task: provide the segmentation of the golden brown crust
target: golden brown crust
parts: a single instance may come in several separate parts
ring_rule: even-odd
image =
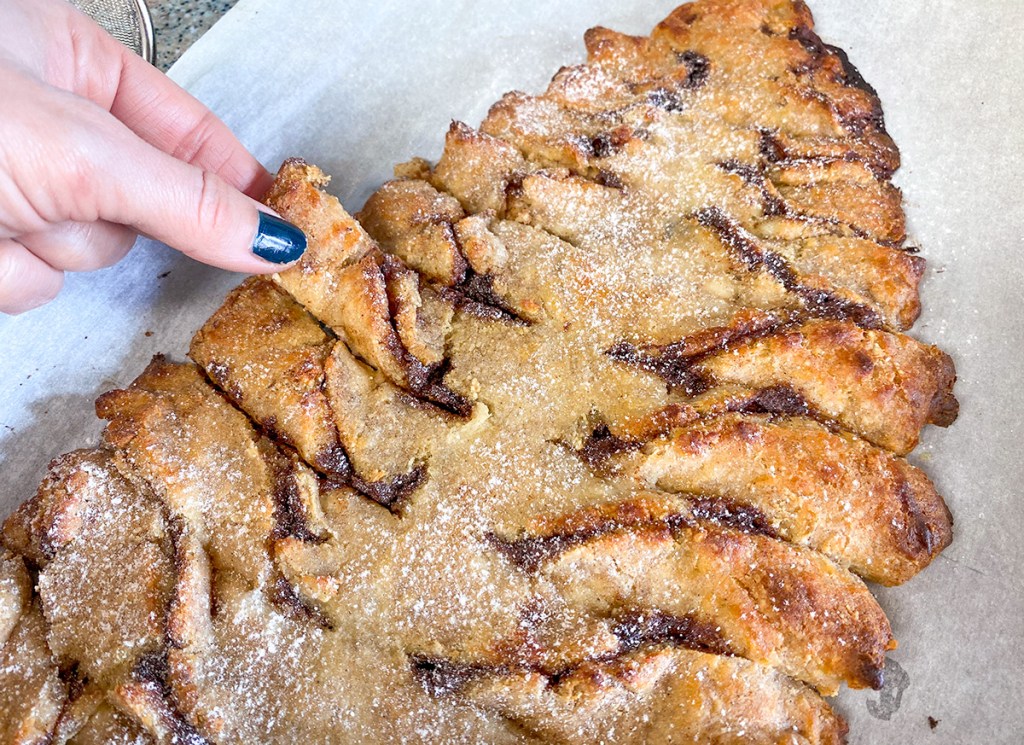
[[[434,186],[455,196],[469,213],[495,211],[501,217],[506,197],[505,191],[513,174],[527,170],[526,162],[515,147],[501,140],[477,131],[462,122],[453,121],[446,136],[445,148],[439,161],[430,173],[429,178]]]
[[[955,401],[950,394],[954,377],[949,357],[908,337],[877,330],[863,330],[850,321],[825,320],[803,324],[763,338],[736,344],[691,366],[691,373],[705,376],[707,383],[737,383],[760,387],[788,385],[799,391],[818,412],[874,442],[902,454],[915,447],[920,429],[928,422],[947,425],[955,414]],[[544,249],[530,251],[527,233],[502,224],[485,222],[477,229],[531,273],[512,278],[501,269],[509,260],[503,255],[499,264],[490,264],[495,288],[504,293],[504,299],[523,316],[540,319],[534,308],[549,308],[549,315],[565,318],[565,311],[584,300],[570,296],[552,297],[566,283],[557,281],[565,272],[562,266],[551,267],[551,275],[541,286],[535,267]],[[525,177],[513,206],[517,218],[536,223],[540,215],[535,208],[523,213],[523,203],[540,182],[550,183],[550,179]],[[402,201],[407,190],[399,181],[390,189],[378,193],[364,212],[393,209],[393,203]],[[567,193],[561,188],[555,193],[540,192],[534,200],[545,209],[566,203]],[[555,224],[549,216],[545,224],[575,245],[587,240],[565,224]],[[455,235],[462,235],[469,218],[455,224]],[[582,214],[591,215],[601,207],[596,204]],[[426,188],[422,183],[414,189],[418,195]],[[392,235],[403,224],[391,224]],[[643,321],[631,319],[634,330]],[[907,256],[887,250],[890,255]]]
[[[435,445],[463,429],[473,430],[478,420],[464,421],[439,408],[421,403],[352,355],[347,346],[324,331],[313,317],[268,279],[252,278],[236,289],[193,339],[190,355],[229,398],[273,437],[290,446],[323,475],[349,483],[391,509],[400,509],[401,503],[423,478],[423,469]]]
[[[813,422],[797,419],[774,421],[763,415],[730,414],[678,428],[666,440],[653,442],[643,454],[637,471],[646,482],[677,493],[728,497],[764,512],[774,530],[787,539],[820,550],[868,579],[888,585],[904,582],[932,560],[952,540],[952,518],[927,477],[908,463],[852,437],[833,433]]]
[[[81,451],[54,464],[36,499],[45,515],[47,508],[66,500],[61,512],[78,511],[79,523],[41,567],[36,585],[50,628],[48,643],[58,659],[75,661],[80,678],[108,687],[132,668],[140,654],[164,646],[164,624],[173,572],[160,502],[120,475],[110,454],[102,451]]]
[[[798,392],[820,414],[876,444],[899,454],[907,454],[917,445],[918,434],[927,422],[946,427],[956,415],[956,403],[951,393],[955,375],[950,357],[933,346],[921,344],[912,338],[876,330],[864,330],[850,323],[818,320],[771,335],[733,345],[694,364],[694,371],[715,381],[757,387],[788,385]]]
[[[92,481],[92,472],[99,472],[105,474],[113,472],[109,454],[93,450],[81,450],[68,453],[55,459],[49,464],[48,473],[34,497],[24,503],[3,523],[3,544],[40,567],[44,566],[69,544],[80,537],[83,530],[103,512],[93,502],[96,485]],[[122,477],[116,477],[117,487],[127,493],[134,490]]]
[[[477,424],[474,420],[466,422],[432,406],[420,404],[400,389],[390,384],[376,371],[359,361],[342,345],[337,345],[328,359],[326,369],[326,390],[334,418],[358,476],[364,481],[395,484],[404,478],[411,479],[416,471],[425,467],[434,449],[463,427],[471,429]],[[396,494],[395,499],[405,498]]]
[[[331,287],[333,270],[359,260],[373,248],[364,232],[351,219],[336,200],[331,200],[323,190],[330,180],[320,169],[299,159],[289,159],[283,163],[272,186],[263,199],[266,204],[280,213],[286,213],[302,229],[313,249],[306,252],[295,266],[280,275],[280,280],[286,288],[294,286],[298,292],[305,292],[312,298],[327,295]],[[300,284],[292,279],[302,276],[303,280]]]
[[[387,376],[395,384],[418,392],[466,415],[464,403],[459,397],[431,380],[432,368],[437,362],[436,327],[446,324],[446,315],[437,304],[422,306],[417,276],[407,271],[397,257],[381,254],[375,243],[335,199],[322,190],[328,179],[315,167],[296,160],[285,162],[279,177],[266,196],[266,202],[301,228],[308,237],[308,248],[296,265],[275,276],[282,287],[350,346],[353,352]],[[414,321],[402,323],[401,318],[411,316]]]
[[[199,684],[214,666],[244,666],[235,672],[250,671],[256,660],[237,651],[226,658],[214,649],[217,637],[237,625],[229,622],[226,627],[217,619],[237,617],[243,597],[238,595],[237,571],[221,567],[211,575],[210,556],[198,539],[206,531],[224,532],[206,516],[188,511],[184,500],[169,500],[173,511],[187,509],[172,519],[178,585],[170,620],[171,647],[166,664],[166,679],[189,722],[217,740],[245,737],[252,723],[238,717],[253,715],[243,702],[231,703],[230,693],[219,685]],[[177,460],[176,450],[189,447],[209,429],[215,428],[222,444],[219,459],[234,460],[233,449],[247,451],[248,425],[242,420],[225,415],[223,402],[206,391],[194,368],[170,365],[159,360],[125,393],[106,397],[101,407],[109,417],[115,430],[129,429],[134,435],[126,445],[129,458],[138,443],[148,461],[143,470],[156,491],[165,493],[177,479],[168,468]],[[318,603],[330,625],[326,627],[342,639],[353,629],[346,622],[347,614],[337,615],[338,602],[349,606],[346,594],[357,590],[359,584],[346,588],[334,579],[343,563],[329,542],[320,549],[316,541],[286,536],[274,542],[273,558],[301,598]],[[781,708],[749,711],[737,709],[737,717],[749,718],[756,731],[775,732],[777,728],[786,729],[799,710],[809,719],[801,725],[823,729],[822,739],[841,730],[841,723],[827,712],[821,703],[764,668],[751,668],[752,681],[759,681],[766,695],[775,696]],[[147,662],[115,690],[121,704],[160,738],[176,720],[165,699],[156,696],[145,671],[156,663]],[[209,484],[216,481],[219,464],[194,460],[186,479]],[[699,729],[720,727],[719,720],[709,711],[686,717],[686,726]],[[466,691],[464,697],[516,719],[521,715],[512,709],[502,710],[485,695]],[[720,689],[725,680],[706,683],[700,687],[704,696],[726,700],[735,693]],[[295,633],[306,634],[319,623],[314,616],[299,614],[292,622]],[[343,523],[332,519],[333,509],[325,508],[323,518],[331,535],[355,517],[355,513],[342,515]],[[612,670],[628,668],[636,655],[624,649],[619,654],[624,656],[610,664]],[[240,650],[264,643],[248,637],[250,630],[233,642]],[[276,580],[266,591],[262,613],[274,614],[271,587],[277,587]],[[667,679],[660,683],[663,693],[676,701],[680,694]],[[493,683],[515,685],[518,673],[492,679]],[[784,562],[764,556],[765,564],[786,572]],[[301,642],[301,654],[316,654],[319,646]],[[504,694],[505,707],[518,707],[515,695]],[[693,536],[680,534],[676,539],[689,546],[695,543]],[[690,659],[685,651],[665,652],[672,658]],[[641,699],[630,704],[643,708],[654,703]],[[165,428],[168,422],[179,424],[173,435]],[[733,539],[745,543],[750,537],[734,535]],[[775,593],[774,602],[790,602]],[[291,726],[309,726],[310,722],[301,724],[291,719]],[[412,689],[406,695],[414,695],[416,680],[411,680]],[[211,600],[219,607],[213,614]],[[571,652],[567,660],[579,660]],[[587,679],[577,672],[581,684]],[[250,468],[248,482],[255,474]],[[727,663],[731,669],[740,663]],[[860,613],[871,616],[863,607]],[[733,705],[741,706],[742,697]]]
[[[813,236],[789,241],[767,242],[766,247],[786,259],[801,273],[809,276],[820,275],[835,285],[846,287],[853,293],[884,313],[890,326],[897,330],[908,330],[917,319],[920,312],[918,288],[924,269],[925,260],[906,251],[898,251],[861,238],[830,236]]]
[[[407,179],[391,182],[372,194],[363,212],[356,215],[357,219],[385,250],[397,256],[426,278],[445,286],[458,284],[463,280],[466,269],[466,261],[459,248],[451,226],[465,216],[457,200],[450,196],[436,191],[422,180]],[[397,198],[390,196],[389,191],[403,192]]]
[[[630,191],[649,192],[679,216],[714,203],[756,236],[789,241],[826,240],[820,250],[814,242],[779,254],[802,254],[796,265],[822,271],[840,293],[862,283],[838,261],[815,261],[814,252],[832,253],[833,243],[868,237],[877,261],[892,255],[891,263],[906,265],[886,283],[876,280],[867,299],[893,328],[906,328],[916,315],[920,262],[888,247],[902,242],[904,233],[899,193],[886,181],[898,163],[894,147],[882,129],[878,101],[840,51],[823,44],[810,28],[810,17],[786,3],[700,3],[667,19],[650,39],[622,36],[601,28],[588,33],[590,64],[562,69],[542,96],[509,93],[493,108],[476,137],[453,129],[433,181],[465,202],[475,182],[517,183],[515,175],[541,168],[566,168],[575,174]],[[495,167],[500,140],[511,142],[526,157],[522,163],[507,159],[504,171]],[[462,172],[476,168],[474,180]],[[488,207],[502,213],[492,198]],[[698,179],[702,189],[689,188]]]
[[[104,443],[122,452],[126,462],[162,501],[173,515],[182,515],[202,526],[202,544],[219,570],[257,577],[266,569],[265,541],[273,529],[278,515],[296,506],[288,497],[288,479],[294,464],[276,449],[269,446],[240,411],[208,385],[200,371],[193,365],[174,364],[158,355],[128,389],[106,392],[97,402],[97,413],[109,421],[104,433]]]

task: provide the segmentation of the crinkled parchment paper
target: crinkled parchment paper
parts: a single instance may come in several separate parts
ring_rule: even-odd
[[[913,333],[950,351],[958,365],[961,418],[950,430],[929,429],[913,459],[925,467],[949,502],[956,519],[956,541],[927,570],[904,587],[878,591],[900,642],[887,667],[888,687],[882,692],[844,692],[836,703],[851,721],[851,743],[1024,743],[1024,451],[1024,371],[1024,19],[1015,0],[896,2],[892,0],[810,0],[823,39],[843,47],[880,94],[890,132],[902,150],[904,165],[896,180],[904,191],[911,233],[928,260],[924,313]],[[572,0],[566,2],[339,0],[243,0],[175,65],[171,74],[223,117],[271,169],[287,156],[301,155],[335,176],[332,189],[353,212],[398,162],[414,155],[437,157],[450,118],[478,124],[488,105],[508,89],[539,90],[558,67],[582,59],[582,32],[595,23],[644,34],[676,4],[671,0]],[[0,323],[0,514],[32,494],[51,456],[95,442],[100,428],[91,411],[97,394],[130,381],[156,351],[182,358],[191,335],[239,278],[191,262],[160,246],[143,240],[126,262],[103,272],[70,278],[59,300],[44,308]]]

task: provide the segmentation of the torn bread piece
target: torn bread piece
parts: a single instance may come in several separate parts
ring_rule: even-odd
[[[394,255],[383,254],[363,229],[341,206],[337,199],[322,190],[329,179],[318,169],[299,160],[286,161],[266,198],[267,203],[305,231],[309,247],[296,265],[275,276],[280,285],[320,321],[341,337],[360,358],[382,372],[392,382],[461,416],[469,416],[471,406],[465,397],[445,386],[438,378],[443,374],[443,343],[452,308]]]

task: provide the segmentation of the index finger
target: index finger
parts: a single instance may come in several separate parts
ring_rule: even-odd
[[[232,186],[253,197],[260,198],[272,182],[272,177],[223,122],[204,105],[161,72],[128,50],[87,16],[61,1],[52,6],[42,2],[42,7],[67,23],[67,30],[60,32],[75,38],[71,65],[65,57],[59,60],[60,75],[51,70],[59,79],[52,82],[94,102],[105,108],[147,143],[177,159],[217,175]],[[60,55],[51,49],[51,55]]]
[[[222,121],[200,102],[161,72],[125,49],[122,53],[122,72],[110,112],[144,140],[173,157],[218,175],[234,187],[255,198],[262,196],[272,182],[272,177]]]

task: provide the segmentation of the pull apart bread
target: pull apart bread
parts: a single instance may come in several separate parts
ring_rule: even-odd
[[[438,163],[411,160],[371,197],[355,221],[325,189],[327,176],[302,160],[286,161],[265,201],[309,236],[309,250],[295,267],[241,284],[192,340],[189,364],[158,357],[129,387],[102,395],[96,409],[107,424],[101,447],[58,457],[37,495],[6,521],[0,581],[0,730],[14,742],[375,742],[838,743],[847,726],[823,699],[841,687],[880,687],[886,651],[895,647],[888,620],[862,580],[894,586],[914,576],[951,541],[951,516],[926,475],[905,460],[926,423],[948,426],[957,414],[950,357],[903,334],[916,318],[923,261],[906,247],[900,192],[888,181],[899,162],[874,93],[841,51],[817,38],[806,6],[790,0],[701,0],[678,8],[646,38],[591,28],[586,64],[562,68],[542,95],[509,93],[477,129],[454,122]]]

